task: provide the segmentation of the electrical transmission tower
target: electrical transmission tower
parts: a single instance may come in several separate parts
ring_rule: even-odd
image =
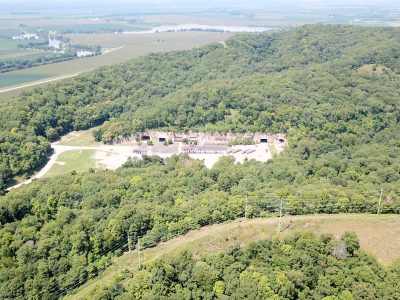
[[[379,198],[378,207],[377,214],[380,214],[381,212],[381,204],[383,193],[383,189],[381,188],[380,196]]]
[[[138,238],[137,245],[138,261],[138,268],[141,269],[141,258],[140,243],[140,238]]]
[[[279,218],[278,229],[278,233],[281,232],[282,222],[282,213],[283,199],[284,198],[280,197],[280,203]]]

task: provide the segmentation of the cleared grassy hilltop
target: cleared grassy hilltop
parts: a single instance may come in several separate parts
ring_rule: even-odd
[[[359,236],[361,249],[377,257],[378,261],[388,266],[400,258],[399,247],[400,249],[400,215],[387,215],[341,214],[339,215],[283,216],[284,230],[278,235],[283,237],[294,232],[315,232],[316,234],[331,233],[337,238],[347,231],[353,231]],[[141,263],[148,264],[160,258],[176,257],[181,251],[189,251],[193,257],[198,257],[225,251],[236,245],[244,246],[252,242],[268,238],[277,235],[278,218],[268,218],[264,219],[241,219],[231,222],[204,227],[198,230],[191,231],[187,234],[162,243],[153,248],[146,249],[141,252]],[[69,299],[94,299],[97,293],[114,282],[130,283],[128,273],[137,271],[138,263],[138,256],[136,252],[132,255],[126,252],[122,256],[115,259],[112,265],[97,277],[64,298]]]

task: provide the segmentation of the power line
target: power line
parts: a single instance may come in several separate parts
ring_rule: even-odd
[[[299,214],[305,213],[317,210],[336,209],[342,210],[349,209],[362,209],[371,210],[373,207],[373,203],[348,203],[344,205],[330,202],[320,205],[317,203],[313,203],[310,205],[306,203],[301,204],[301,207],[292,209],[299,209],[302,213]],[[271,209],[275,211],[279,211],[279,217],[278,232],[282,231],[282,217],[284,211],[290,211],[292,208],[283,207],[283,201],[284,197],[280,197],[274,194],[272,194],[261,197],[253,196],[250,200],[280,200],[280,205],[262,205],[262,203],[256,203],[255,205],[261,206],[261,209]],[[58,289],[56,294],[53,296],[58,297],[73,289],[77,286],[86,282],[91,278],[92,278],[100,272],[112,265],[112,261],[111,263],[91,273],[81,280],[75,282],[62,290]],[[104,255],[116,250],[116,249],[124,247],[128,244],[128,250],[130,254],[132,252],[129,232],[127,232],[127,243],[124,241],[112,246],[111,248],[99,253]],[[137,242],[138,264],[139,270],[141,267],[141,257],[140,240],[139,237]],[[249,197],[246,193],[245,204],[245,218],[249,217],[248,216]],[[378,215],[381,211],[381,205],[383,194],[383,189],[381,189],[378,206]],[[313,200],[309,198],[299,197],[295,195],[297,201],[307,202]],[[169,236],[168,238],[172,238],[181,235],[179,234]],[[335,199],[329,199],[329,201],[335,201]]]
[[[96,275],[107,268],[112,265],[112,261],[110,263],[103,267],[85,276],[85,278],[76,281],[67,287],[63,289],[56,289],[50,299],[56,299],[60,296],[75,288],[88,281],[89,279],[95,277],[92,275]],[[124,248],[127,245],[124,241],[121,245],[121,243],[113,246],[112,248],[107,251],[104,255],[109,253],[118,249]],[[74,278],[78,278],[81,276],[79,275],[78,275]]]
[[[101,252],[97,253],[97,255],[104,256],[108,255],[109,253],[121,248],[125,247],[125,240],[114,245],[110,248]],[[61,289],[56,287],[56,288],[53,287],[52,289],[48,290],[48,292],[58,291]],[[73,277],[72,276],[73,280],[76,280],[82,276],[78,274]],[[60,273],[53,273],[53,276],[56,276]],[[42,291],[38,294],[40,295],[44,293],[46,291]]]

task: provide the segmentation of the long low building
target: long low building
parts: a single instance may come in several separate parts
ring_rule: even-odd
[[[151,141],[153,144],[160,143],[178,143],[202,145],[222,145],[239,144],[244,141],[249,142],[249,141],[255,144],[266,143],[279,143],[283,145],[287,143],[286,138],[284,134],[258,133],[211,133],[190,131],[182,133],[176,132],[147,131],[145,132],[139,132],[132,135],[131,141],[142,142],[147,142]]]

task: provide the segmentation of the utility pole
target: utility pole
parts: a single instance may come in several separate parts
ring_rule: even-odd
[[[380,196],[379,198],[378,207],[377,214],[380,214],[381,208],[382,194],[383,196],[383,189],[381,188]]]
[[[282,222],[282,212],[283,200],[281,196],[280,198],[280,210],[279,217],[278,230],[278,234],[281,230]]]
[[[129,231],[127,233],[128,250],[129,254],[131,254],[131,244],[130,240]]]
[[[246,193],[245,200],[245,219],[247,219],[247,211],[248,201],[248,197]]]
[[[141,259],[140,244],[140,238],[138,238],[137,244],[138,260],[138,267],[140,271],[141,268]]]

